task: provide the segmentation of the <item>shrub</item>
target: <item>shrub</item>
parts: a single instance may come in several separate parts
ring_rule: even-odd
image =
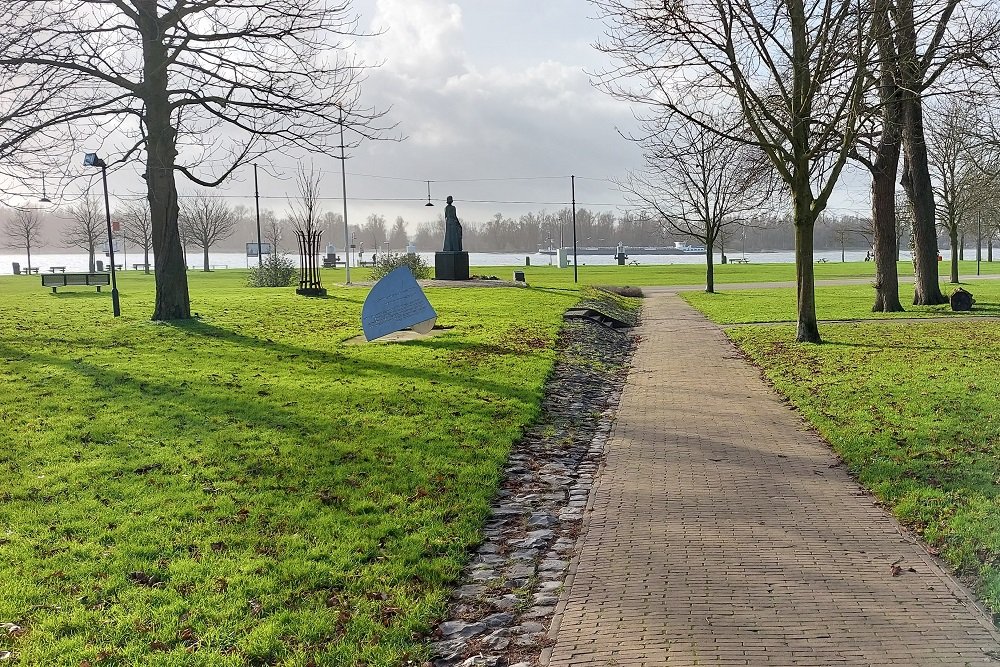
[[[253,287],[286,287],[295,283],[295,276],[298,270],[290,258],[283,255],[273,254],[263,260],[261,265],[251,269],[248,279],[248,286]]]
[[[415,278],[420,279],[430,278],[431,268],[423,258],[418,255],[387,253],[377,256],[371,274],[371,279],[377,281],[392,271],[402,266],[408,267]]]

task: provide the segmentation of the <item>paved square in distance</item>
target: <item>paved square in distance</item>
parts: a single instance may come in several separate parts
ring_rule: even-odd
[[[926,666],[1000,665],[1000,635],[966,592],[853,481],[832,451],[790,410],[735,350],[720,330],[670,292],[650,290],[643,310],[642,338],[625,388],[606,463],[596,483],[578,555],[550,631],[555,646],[542,659],[550,667],[698,665],[875,665]],[[893,563],[902,569],[893,577]]]

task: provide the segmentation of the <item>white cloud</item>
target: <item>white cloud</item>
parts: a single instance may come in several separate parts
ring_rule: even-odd
[[[375,62],[384,61],[383,69],[411,82],[441,81],[464,71],[466,56],[462,46],[463,40],[462,12],[458,5],[440,0],[377,0],[372,25],[372,31],[386,31],[371,46],[368,55]]]

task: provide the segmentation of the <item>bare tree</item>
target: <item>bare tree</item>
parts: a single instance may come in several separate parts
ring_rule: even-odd
[[[400,251],[404,251],[409,242],[409,240],[404,219],[398,215],[388,235],[388,241],[390,249],[394,249]]]
[[[152,248],[152,223],[148,203],[144,202],[129,202],[117,213],[122,225],[123,235],[125,240],[139,246],[143,250],[144,258],[144,270],[146,274],[150,274],[150,252]]]
[[[735,141],[748,141],[764,153],[784,183],[791,199],[795,231],[798,318],[796,341],[821,343],[816,314],[813,241],[816,218],[825,209],[859,131],[866,72],[862,64],[868,62],[873,51],[868,0],[788,0],[779,3],[719,2],[712,0],[593,0],[607,25],[607,39],[598,47],[613,57],[617,66],[600,76],[600,84],[613,95],[644,107],[649,117],[680,117]],[[727,115],[706,114],[707,109],[738,112],[740,121],[727,122]]]
[[[871,237],[873,227],[869,219],[845,215],[839,218],[824,216],[824,222],[830,227],[833,237],[841,248],[842,262],[846,262],[846,247],[850,239],[857,237],[867,240]]]
[[[301,164],[297,170],[296,183],[299,197],[289,201],[289,210],[288,221],[291,227],[297,232],[306,233],[325,231],[321,203],[322,199],[320,183],[321,174],[311,167],[308,171]]]
[[[927,157],[933,183],[938,224],[949,237],[951,250],[950,273],[950,283],[959,283],[960,236],[967,225],[972,221],[973,213],[978,207],[977,196],[982,194],[983,173],[977,166],[977,157],[974,153],[980,145],[971,132],[976,123],[975,112],[966,101],[952,97],[939,106],[927,109],[933,122],[927,136]]]
[[[273,253],[278,255],[283,237],[283,226],[281,222],[272,210],[268,209],[261,212],[261,227],[262,243],[270,244]]]
[[[232,209],[220,198],[212,197],[206,193],[202,192],[192,198],[183,200],[180,207],[180,224],[190,242],[203,251],[203,270],[207,272],[210,268],[209,251],[212,246],[232,235],[237,228],[237,220]]]
[[[38,245],[41,238],[42,220],[36,209],[15,209],[11,217],[3,224],[3,229],[8,241],[9,247],[25,247],[27,255],[27,269],[32,269],[31,259],[31,248]]]
[[[691,122],[679,121],[664,127],[648,127],[648,134],[641,140],[647,167],[645,173],[633,173],[621,186],[633,203],[644,209],[655,210],[665,231],[696,239],[704,246],[706,263],[706,292],[714,293],[714,272],[713,255],[716,242],[729,226],[742,225],[760,211],[773,192],[771,170],[760,152],[741,142],[735,142]]]
[[[372,213],[367,218],[366,222],[362,228],[362,233],[363,237],[366,241],[370,239],[373,245],[373,250],[377,252],[388,237],[385,217],[376,213]]]
[[[106,244],[107,236],[106,219],[103,204],[98,198],[88,195],[81,197],[78,203],[66,209],[66,216],[69,221],[63,233],[63,242],[66,247],[76,247],[88,253],[89,261],[89,271],[93,273],[96,269],[95,257],[96,251],[103,239]]]
[[[891,15],[891,4],[889,0],[874,0],[872,31],[877,46],[878,58],[870,64],[873,79],[877,82],[876,90],[868,92],[872,98],[861,135],[852,156],[869,170],[872,179],[871,190],[871,242],[874,252],[875,271],[873,312],[898,312],[904,310],[899,298],[899,286],[897,266],[899,252],[897,211],[895,183],[902,151],[902,90],[900,84],[900,65],[896,50],[896,37]]]
[[[178,223],[177,173],[205,188],[220,184],[239,166],[263,160],[278,147],[333,154],[339,152],[338,128],[347,126],[355,146],[364,137],[378,137],[380,113],[359,104],[359,86],[367,68],[346,53],[355,38],[362,35],[349,1],[303,0],[11,0],[0,5],[0,92],[0,165],[15,157],[24,169],[36,168],[42,156],[80,152],[82,142],[106,147],[105,161],[113,167],[131,161],[143,161],[152,223],[156,281],[155,320],[190,318],[189,296]]]

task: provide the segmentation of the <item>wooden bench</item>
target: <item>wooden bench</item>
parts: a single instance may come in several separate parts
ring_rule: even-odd
[[[728,258],[729,263],[734,264],[748,264],[748,259],[746,258]]]
[[[20,270],[22,274],[27,275],[32,273],[37,274],[39,273],[39,267],[22,267]]]
[[[54,274],[44,274],[41,277],[42,285],[52,289],[53,294],[57,293],[57,287],[76,286],[95,286],[98,292],[102,291],[100,287],[110,285],[110,273],[68,273]]]
[[[151,265],[143,263],[133,263],[133,270],[137,271],[141,269],[143,270],[147,270],[152,267],[151,266]]]
[[[63,266],[53,266],[49,267],[49,273],[55,273],[58,271],[64,273],[65,273],[67,267]]]

